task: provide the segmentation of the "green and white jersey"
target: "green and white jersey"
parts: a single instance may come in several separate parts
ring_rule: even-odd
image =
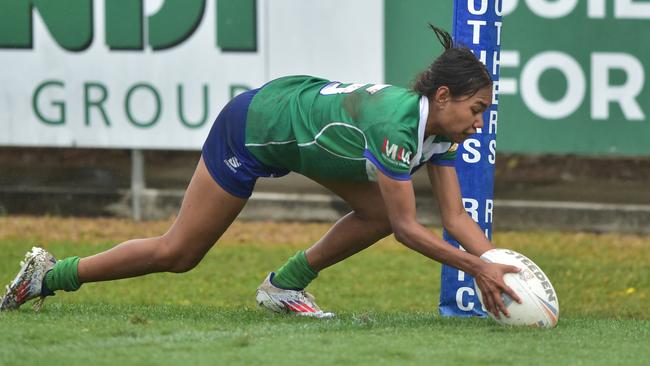
[[[456,146],[443,136],[424,136],[428,112],[428,100],[406,89],[384,84],[345,84],[308,76],[290,76],[271,81],[259,90],[250,104],[246,121],[245,144],[248,149],[259,161],[268,166],[294,171],[310,177],[332,180],[348,180],[361,181],[376,180],[376,169],[395,179],[408,180],[417,167],[428,161],[442,165],[454,165]]]

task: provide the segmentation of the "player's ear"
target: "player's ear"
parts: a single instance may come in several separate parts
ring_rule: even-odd
[[[447,103],[451,98],[451,94],[449,88],[446,86],[440,86],[437,90],[434,96],[434,98],[435,102],[441,105],[443,105]]]

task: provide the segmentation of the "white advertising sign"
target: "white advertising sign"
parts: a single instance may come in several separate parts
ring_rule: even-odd
[[[90,43],[78,50],[65,49],[62,39],[75,37],[79,26],[73,21],[61,25],[61,13],[65,18],[65,10],[33,6],[30,23],[22,24],[20,19],[0,28],[0,32],[12,32],[11,27],[27,29],[32,39],[30,45],[5,46],[12,40],[12,34],[0,34],[0,146],[44,146],[199,150],[219,110],[232,96],[244,90],[257,87],[274,78],[291,74],[308,74],[350,82],[383,82],[383,2],[379,0],[349,1],[341,0],[319,1],[291,0],[257,1],[254,6],[256,48],[251,51],[222,50],[217,43],[217,2],[213,0],[194,0],[201,12],[194,19],[196,24],[178,44],[158,50],[155,45],[158,34],[148,34],[148,22],[156,20],[158,29],[166,30],[160,19],[175,19],[155,15],[170,11],[173,1],[142,1],[143,45],[142,49],[116,49],[120,32],[112,30],[107,1],[90,2]],[[16,10],[18,5],[5,5],[5,13]],[[183,25],[170,23],[169,28]]]

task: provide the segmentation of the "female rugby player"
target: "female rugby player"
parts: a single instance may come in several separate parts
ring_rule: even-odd
[[[362,250],[391,233],[404,245],[432,259],[457,268],[473,276],[484,295],[486,309],[494,314],[508,313],[501,297],[501,292],[518,301],[518,297],[503,281],[504,273],[519,271],[516,267],[484,262],[478,257],[493,246],[464,210],[454,165],[456,145],[483,126],[483,112],[492,104],[492,81],[485,67],[468,49],[454,46],[450,35],[441,29],[431,26],[445,50],[416,80],[412,90],[381,84],[345,84],[308,76],[290,76],[271,81],[262,87],[239,95],[226,105],[217,118],[202,149],[202,155],[187,190],[177,218],[167,232],[157,237],[129,240],[107,251],[85,258],[71,257],[58,261],[42,248],[33,248],[0,304],[1,309],[16,309],[28,300],[39,297],[35,305],[39,310],[44,298],[58,290],[75,291],[84,283],[128,278],[158,272],[186,272],[195,267],[218,240],[244,207],[258,177],[278,177],[293,171],[309,177],[337,194],[351,206],[352,211],[337,222],[320,240],[305,251],[300,251],[275,272],[270,273],[257,290],[257,302],[270,310],[317,317],[329,317],[333,314],[321,310],[304,288],[324,269]],[[454,248],[418,223],[411,174],[421,166],[426,166],[433,190],[438,200],[443,223],[448,232],[461,243],[467,252]]]

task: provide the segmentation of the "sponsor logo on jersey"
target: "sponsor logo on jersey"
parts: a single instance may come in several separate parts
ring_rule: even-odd
[[[232,170],[233,172],[237,172],[237,168],[238,168],[242,165],[236,157],[230,157],[232,158],[225,159],[224,162],[228,168]]]
[[[390,142],[388,138],[384,138],[384,143],[382,147],[382,153],[388,158],[398,163],[403,163],[410,166],[410,161],[412,152],[404,149],[404,147],[399,146]]]

